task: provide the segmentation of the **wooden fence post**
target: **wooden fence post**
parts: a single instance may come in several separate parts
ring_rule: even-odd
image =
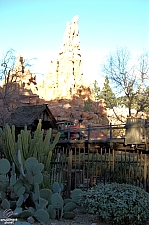
[[[72,166],[72,150],[69,150],[68,163],[68,189],[67,187],[68,192],[66,193],[68,193],[68,197],[70,197],[71,185],[71,180]]]
[[[112,170],[114,173],[114,169],[115,157],[115,152],[113,148],[112,153]]]
[[[147,169],[146,158],[146,154],[144,154],[144,189],[146,192],[146,185],[147,173]]]
[[[112,123],[110,123],[110,139],[112,139]]]
[[[90,139],[90,125],[88,125],[88,142]]]

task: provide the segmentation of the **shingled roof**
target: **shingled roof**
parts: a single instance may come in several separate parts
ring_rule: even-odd
[[[42,104],[44,105],[38,105],[22,106],[15,109],[11,114],[7,121],[8,124],[11,125],[15,125],[17,127],[24,127],[25,125],[30,126],[30,125],[34,125],[34,121],[36,120],[43,119],[42,117],[43,113],[46,113],[48,117],[48,121],[50,121],[52,128],[56,126],[56,120],[50,110],[46,104]]]

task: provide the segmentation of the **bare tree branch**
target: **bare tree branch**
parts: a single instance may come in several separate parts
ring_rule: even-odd
[[[135,106],[138,112],[146,107],[146,102],[149,97],[149,94],[146,88],[149,87],[149,58],[147,53],[143,53],[139,58],[138,63],[137,65],[132,65],[130,52],[126,49],[118,49],[117,51],[113,53],[108,57],[107,61],[103,66],[103,70],[111,81],[112,83],[115,87],[116,92],[116,96],[125,96],[127,100],[125,106],[128,107],[129,111],[129,116],[131,116],[131,109]]]

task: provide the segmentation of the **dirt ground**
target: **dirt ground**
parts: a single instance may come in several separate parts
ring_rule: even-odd
[[[99,222],[99,220],[98,216],[89,214],[83,214],[79,212],[76,212],[76,216],[73,220],[63,219],[59,221],[57,220],[49,220],[47,223],[43,223],[42,225],[108,225],[107,223]],[[41,225],[41,223],[38,222],[34,220],[32,224],[31,222],[30,224],[35,225]],[[17,221],[23,222],[27,222],[27,219],[19,219],[18,217]],[[3,215],[3,210],[0,210],[0,219],[4,218]],[[4,223],[1,219],[0,224],[0,225],[4,225]],[[7,222],[6,224],[8,224]]]

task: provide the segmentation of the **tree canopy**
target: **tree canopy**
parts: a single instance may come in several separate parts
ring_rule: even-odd
[[[131,116],[131,109],[134,108],[138,111],[136,112],[147,110],[147,106],[149,102],[149,57],[147,53],[143,53],[143,54],[139,56],[138,60],[135,64],[131,61],[132,59],[130,53],[127,49],[118,49],[116,52],[112,53],[108,56],[107,60],[103,65],[103,71],[114,86],[115,90],[115,94],[118,99],[124,101],[120,102],[119,100],[119,104],[122,104],[126,106],[129,110],[129,116]]]
[[[117,103],[116,98],[114,92],[113,92],[111,87],[110,86],[109,80],[107,75],[105,78],[104,84],[99,96],[101,98],[99,99],[104,99],[104,101],[106,105],[107,108],[114,108],[112,107],[116,106]]]

